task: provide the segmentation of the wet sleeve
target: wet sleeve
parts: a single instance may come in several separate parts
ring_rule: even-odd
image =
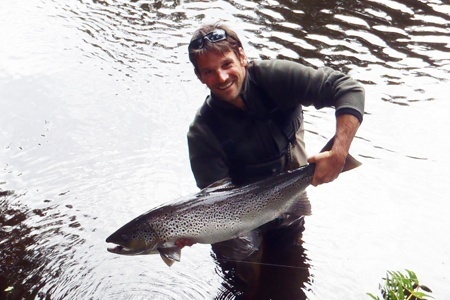
[[[219,142],[209,128],[200,121],[197,116],[191,125],[188,132],[187,137],[189,153],[189,157],[192,171],[198,187],[202,189],[211,184],[219,180],[229,177],[229,170],[225,162],[226,156],[221,147]]]
[[[304,106],[313,106],[318,109],[325,107],[334,107],[337,115],[348,113],[357,116],[360,121],[362,121],[364,110],[365,95],[362,85],[347,75],[327,67],[316,69],[294,62],[279,60],[263,61],[256,70],[256,74],[260,81],[262,86],[266,87],[267,91],[273,99],[280,101],[279,105],[290,107],[300,104]]]

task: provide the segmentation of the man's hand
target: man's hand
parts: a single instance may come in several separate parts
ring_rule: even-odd
[[[316,165],[314,176],[311,183],[313,186],[317,186],[321,184],[331,182],[338,177],[342,170],[344,165],[346,156],[336,154],[333,150],[329,151],[323,152],[308,158],[308,163],[315,163]]]
[[[352,115],[346,114],[338,117],[337,120],[337,127],[336,134],[332,150],[320,153],[308,158],[308,163],[315,163],[316,165],[314,176],[311,183],[314,187],[324,183],[329,183],[338,177],[342,170],[352,141],[360,124],[358,118]]]

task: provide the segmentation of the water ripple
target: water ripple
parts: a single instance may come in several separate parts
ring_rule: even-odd
[[[394,168],[404,158],[417,163],[438,161],[446,147],[430,147],[436,136],[430,132],[435,125],[441,130],[447,126],[443,106],[427,105],[431,101],[440,101],[447,92],[450,70],[450,6],[447,1],[379,0],[364,1],[228,0],[147,1],[91,0],[66,1],[40,0],[39,4],[0,5],[5,29],[0,36],[9,43],[0,47],[0,103],[4,112],[0,125],[2,188],[0,192],[0,297],[6,298],[5,289],[12,288],[9,299],[35,298],[70,299],[212,299],[220,288],[220,280],[210,273],[209,248],[190,253],[197,263],[188,260],[168,270],[157,256],[129,259],[106,253],[104,239],[111,230],[153,206],[192,190],[193,186],[186,155],[185,132],[199,102],[191,103],[193,98],[206,91],[195,87],[196,78],[187,57],[187,45],[193,31],[202,23],[220,20],[237,29],[251,58],[284,58],[317,67],[325,65],[347,72],[365,84],[368,92],[366,129],[370,138],[362,142],[373,145],[362,157],[383,165],[387,155],[393,156]],[[323,111],[309,112],[308,131],[322,135],[334,117]],[[389,181],[393,186],[397,180],[390,164],[384,171],[392,177]],[[420,185],[436,184],[437,180],[419,178]],[[400,192],[409,191],[411,183],[404,181]],[[423,110],[434,116],[428,122],[423,116]],[[401,177],[412,176],[405,170]]]
[[[268,58],[281,57],[318,66],[323,64],[346,71],[362,69],[370,70],[374,64],[384,67],[386,76],[394,68],[400,70],[412,65],[417,70],[410,70],[420,77],[430,76],[444,80],[448,77],[450,60],[450,35],[448,6],[439,1],[424,3],[416,1],[370,1],[364,4],[352,1],[345,1],[338,6],[326,1],[313,3],[292,1],[210,1],[158,1],[151,3],[140,1],[125,2],[117,1],[86,1],[54,3],[60,10],[59,17],[67,20],[84,34],[83,41],[94,48],[80,47],[88,56],[115,61],[133,70],[147,69],[161,74],[162,69],[169,69],[186,59],[186,46],[191,32],[202,22],[213,16],[238,24],[249,38],[249,43],[257,49],[259,57]],[[440,75],[429,74],[430,67],[441,67]],[[239,25],[239,20],[246,22]]]

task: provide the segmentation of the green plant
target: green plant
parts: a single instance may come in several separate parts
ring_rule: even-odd
[[[381,294],[384,300],[424,300],[432,298],[428,293],[432,292],[428,287],[424,285],[420,285],[416,275],[413,271],[406,270],[406,275],[400,272],[392,271],[388,271],[386,278],[384,278],[384,284],[379,286]],[[381,300],[381,298],[370,293],[367,293],[372,299],[377,300]]]

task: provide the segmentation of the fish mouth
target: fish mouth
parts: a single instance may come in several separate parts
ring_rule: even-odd
[[[115,245],[117,246],[112,246],[107,248],[107,251],[113,253],[117,254],[121,254],[129,252],[131,250],[128,248],[124,247],[120,245]]]
[[[143,251],[137,251],[130,248],[125,247],[120,245],[116,245],[107,248],[107,251],[111,253],[125,255],[136,255],[141,253]]]
[[[124,246],[124,244],[118,236],[117,234],[113,234],[107,238],[106,242],[111,245],[107,249],[108,252],[117,254],[126,255],[130,255],[134,254],[135,251],[131,248]]]
[[[107,250],[108,252],[116,254],[125,255],[133,255],[150,254],[154,253],[154,251],[147,249],[138,249],[128,248],[124,246],[116,244],[115,245],[115,246],[108,247]]]

